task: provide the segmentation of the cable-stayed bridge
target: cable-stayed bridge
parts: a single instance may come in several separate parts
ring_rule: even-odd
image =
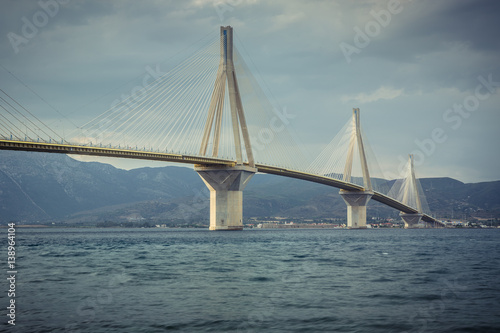
[[[406,176],[396,182],[390,191],[381,189],[371,175],[377,163],[362,132],[359,109],[353,109],[352,117],[338,134],[314,161],[310,162],[298,148],[288,125],[289,114],[273,106],[233,44],[233,29],[229,26],[220,28],[220,38],[211,42],[169,72],[150,83],[133,98],[122,101],[64,137],[57,133],[2,90],[0,97],[0,149],[100,156],[152,160],[193,164],[210,191],[210,230],[242,230],[243,190],[254,174],[258,172],[305,180],[338,188],[348,208],[347,224],[349,228],[366,228],[366,208],[370,198],[400,211],[406,226],[411,227],[422,221],[435,226],[441,226],[440,222],[431,216],[415,175],[411,157]]]

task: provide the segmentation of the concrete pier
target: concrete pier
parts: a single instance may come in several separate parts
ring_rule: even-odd
[[[341,190],[340,194],[347,205],[347,227],[351,229],[362,229],[366,228],[366,209],[367,205],[373,194],[373,192],[369,191],[360,191],[358,192]]]
[[[405,226],[406,229],[411,228],[416,228],[416,226],[420,221],[423,215],[424,214],[411,214],[403,213],[399,215],[401,216],[401,217],[404,222]]]
[[[201,166],[195,166],[195,170],[200,176],[210,191],[210,225],[209,230],[243,230],[243,191],[248,182],[257,171],[257,169],[252,167],[241,165],[237,165],[233,167]]]

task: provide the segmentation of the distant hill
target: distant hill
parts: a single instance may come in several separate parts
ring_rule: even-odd
[[[65,155],[22,152],[0,151],[0,222],[15,221],[35,222],[40,221],[92,222],[107,221],[175,221],[179,223],[199,221],[208,223],[209,201],[208,191],[198,175],[191,168],[172,166],[157,168],[143,168],[127,171],[102,163],[77,161]],[[256,174],[244,191],[244,214],[246,218],[258,217],[345,218],[346,207],[337,189],[318,184],[270,175]],[[468,184],[449,178],[420,179],[434,216],[460,218],[465,216],[500,217],[500,181]],[[397,217],[398,211],[371,201],[368,210],[368,216]]]
[[[40,220],[61,219],[77,212],[92,210],[105,207],[153,200],[162,201],[167,201],[184,196],[193,196],[193,190],[203,187],[203,183],[193,171],[183,167],[149,168],[136,169],[127,171],[102,163],[77,161],[65,155],[24,152],[1,151],[0,156],[0,216],[1,221],[10,220]]]

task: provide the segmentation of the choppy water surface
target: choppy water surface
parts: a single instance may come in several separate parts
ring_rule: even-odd
[[[211,232],[204,230],[149,229],[23,229],[17,228],[18,253],[17,308],[16,328],[7,327],[5,315],[0,330],[26,332],[337,332],[500,332],[500,230],[401,230],[248,230],[237,232]],[[8,303],[6,292],[1,293],[2,306]]]

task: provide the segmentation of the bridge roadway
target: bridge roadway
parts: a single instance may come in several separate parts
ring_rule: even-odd
[[[232,160],[168,153],[164,153],[98,146],[84,146],[59,143],[33,142],[0,139],[0,150],[34,151],[38,152],[68,154],[99,156],[110,157],[138,159],[193,164],[228,166],[233,166],[237,163]],[[318,183],[350,191],[362,191],[364,187],[332,178],[278,167],[256,164],[258,172],[277,175],[292,178]],[[417,213],[417,210],[381,193],[374,191],[372,199],[403,212],[411,214]],[[424,214],[422,220],[429,223],[442,226],[442,223],[428,215]]]

